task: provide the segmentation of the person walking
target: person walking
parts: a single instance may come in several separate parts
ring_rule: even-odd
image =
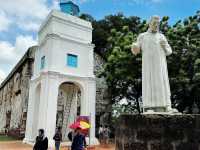
[[[100,125],[98,133],[99,135],[99,139],[100,143],[102,143],[103,137],[103,131],[104,129],[102,125]]]
[[[70,131],[68,134],[68,138],[72,143],[73,139],[77,133],[77,129],[73,130],[75,131]]]
[[[109,126],[105,126],[103,133],[104,141],[105,144],[109,144],[110,131],[108,127]]]
[[[72,143],[71,150],[84,150],[86,147],[86,140],[84,135],[82,134],[81,133],[81,128],[77,128],[76,130],[76,134],[73,139]]]
[[[62,136],[61,129],[59,126],[58,129],[57,129],[55,134],[53,138],[55,142],[55,150],[59,150],[60,149],[60,145],[62,140]]]
[[[44,129],[39,129],[39,134],[36,138],[36,141],[34,145],[33,150],[47,150],[48,148],[48,139],[44,134]]]

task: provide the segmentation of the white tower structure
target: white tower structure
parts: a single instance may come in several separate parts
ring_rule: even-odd
[[[55,133],[56,125],[57,105],[58,93],[60,85],[64,83],[72,83],[79,87],[81,94],[81,104],[80,115],[85,116],[90,116],[91,127],[90,132],[90,140],[91,144],[97,144],[98,142],[95,137],[95,110],[96,90],[95,77],[93,73],[94,62],[93,59],[93,52],[94,46],[92,43],[92,27],[91,23],[69,14],[66,14],[60,11],[53,10],[48,16],[39,29],[38,42],[38,48],[35,53],[34,70],[30,85],[29,98],[28,110],[26,128],[26,132],[24,142],[29,143],[33,143],[40,128],[45,129],[45,134],[48,138],[50,147],[54,145],[53,137]]]

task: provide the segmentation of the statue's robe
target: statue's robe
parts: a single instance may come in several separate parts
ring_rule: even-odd
[[[134,44],[138,49],[142,51],[142,95],[143,107],[144,109],[151,108],[171,108],[171,103],[170,96],[171,96],[169,83],[167,65],[166,56],[171,54],[172,50],[166,39],[164,35],[158,32],[156,33],[152,33],[148,30],[147,32],[140,34],[137,40],[137,43]],[[160,40],[164,40],[166,44],[165,43],[164,49],[162,46],[161,48]]]

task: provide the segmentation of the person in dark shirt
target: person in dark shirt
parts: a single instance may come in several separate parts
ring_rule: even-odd
[[[77,128],[76,130],[77,132],[73,139],[72,143],[71,150],[84,150],[85,147],[86,149],[86,142],[85,137],[82,133],[81,135],[81,128]]]
[[[62,140],[62,136],[61,129],[59,126],[53,138],[55,141],[55,149],[58,150],[60,149],[60,145]]]
[[[48,148],[48,138],[44,136],[44,129],[39,129],[39,134],[36,138],[36,140],[35,144],[33,148],[33,150],[47,150]]]

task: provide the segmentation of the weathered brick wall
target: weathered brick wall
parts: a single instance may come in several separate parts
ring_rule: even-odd
[[[97,129],[100,124],[109,124],[110,122],[110,117],[109,119],[112,109],[110,94],[109,93],[107,84],[105,78],[101,77],[98,77],[98,76],[102,70],[105,63],[105,62],[101,56],[96,53],[95,52],[94,59],[94,73],[96,77],[96,117]]]
[[[16,136],[23,136],[25,131],[26,119],[26,115],[28,108],[29,83],[32,73],[33,60],[34,56],[34,51],[36,47],[31,47],[26,53],[16,66],[0,86],[0,133],[4,133],[7,129],[9,135],[10,134]]]
[[[116,131],[116,150],[200,150],[200,115],[122,115],[119,120],[119,122]]]

